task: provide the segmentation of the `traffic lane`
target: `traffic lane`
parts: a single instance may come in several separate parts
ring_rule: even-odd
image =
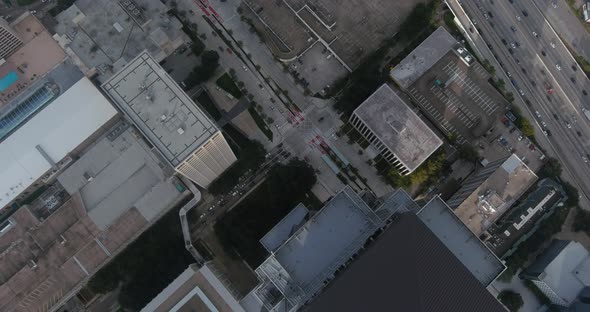
[[[568,82],[573,88],[569,91],[579,100],[581,105],[587,101],[580,92],[579,87],[586,88],[590,88],[590,80],[585,75],[579,67],[576,61],[570,53],[568,49],[563,42],[554,31],[545,18],[538,5],[534,3],[531,7],[531,15],[537,16],[537,20],[542,22],[549,30],[547,38],[550,40],[549,44],[542,48],[548,50],[547,53],[556,55],[558,59],[556,63],[562,67],[562,75],[570,82]],[[579,26],[579,22],[575,23]]]
[[[582,24],[578,17],[573,13],[568,4],[563,1],[555,0],[537,0],[533,1],[523,1],[531,6],[536,5],[542,13],[564,40],[568,42],[571,47],[579,54],[590,60],[590,35]],[[555,8],[551,5],[554,1],[556,5]]]
[[[456,1],[447,1],[451,6],[455,6],[454,11],[464,14],[462,18],[468,21],[465,24],[470,25],[472,20],[474,25],[480,27],[479,24],[483,22],[480,16],[471,14],[472,8],[464,8]],[[564,170],[563,175],[566,180],[570,180],[580,188],[580,179],[572,173],[578,171],[578,164],[572,165],[568,163],[564,162]],[[549,141],[547,137],[540,135],[537,137],[537,141],[543,146],[549,145],[548,152],[551,154],[556,155],[563,163],[564,156],[561,149],[559,150]],[[493,62],[500,61],[490,57],[492,52],[487,49],[484,45],[487,45],[484,38],[483,33],[473,37],[476,45],[480,45],[481,51],[484,51]],[[517,99],[516,103],[523,107],[525,115],[529,115],[530,119],[534,116],[529,107]],[[580,205],[582,207],[590,208],[590,203],[586,194],[583,192],[581,193],[585,195],[581,198]],[[538,132],[539,128],[535,126],[535,131]],[[468,13],[471,16],[467,16]],[[501,47],[499,44],[497,47]]]
[[[577,168],[582,168],[581,172],[583,176],[582,179],[585,182],[588,180],[588,176],[589,174],[587,166],[585,167],[580,167],[578,160],[574,160],[573,164],[571,158],[567,158],[567,163],[571,166]],[[537,102],[542,103],[541,107],[547,115],[552,110],[548,107],[545,99],[539,97],[539,96],[536,92],[532,92],[530,97],[534,97]],[[523,76],[519,70],[514,70],[516,76],[520,78],[522,84],[523,84],[530,90],[530,86],[527,86],[530,83]],[[512,63],[512,57],[507,54],[507,52],[502,51],[501,53],[510,60],[506,63]],[[571,138],[567,140],[572,146],[576,147],[578,144],[572,143]],[[509,18],[504,20],[502,24],[506,25],[507,21],[509,24],[510,20]],[[563,141],[557,141],[560,147],[563,147]],[[500,43],[496,42],[496,45],[502,47]],[[537,126],[541,128],[541,126],[537,121]],[[513,67],[513,68],[518,69],[518,65]],[[502,16],[509,16],[507,13]],[[572,147],[566,146],[567,149]],[[583,153],[578,150],[578,153]],[[493,35],[489,37],[494,37]],[[555,141],[554,139],[550,141]],[[489,33],[494,34],[495,33]],[[583,183],[581,184],[587,184]]]

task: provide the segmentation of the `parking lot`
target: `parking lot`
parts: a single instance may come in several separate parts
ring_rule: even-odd
[[[503,117],[493,126],[492,131],[479,139],[477,144],[481,150],[486,159],[491,162],[508,156],[513,153],[517,155],[530,169],[536,172],[541,168],[545,160],[545,156],[541,150],[530,139],[523,135],[519,129],[507,118]]]
[[[336,58],[328,52],[323,45],[318,42],[305,53],[298,58],[298,60],[290,65],[290,69],[298,74],[300,79],[304,79],[304,85],[314,94],[330,87],[330,83],[346,76],[348,72]]]
[[[475,62],[468,67],[454,52],[450,51],[438,62],[413,84],[409,88],[409,92],[423,109],[437,124],[444,132],[454,134],[459,144],[471,142],[488,131],[503,112],[507,104],[502,96],[487,82],[490,76],[481,65]]]

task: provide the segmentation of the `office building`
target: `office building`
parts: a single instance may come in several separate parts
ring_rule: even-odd
[[[447,202],[459,218],[478,236],[482,234],[515,203],[538,178],[534,172],[516,155],[512,153],[510,157],[492,162],[477,170],[463,182],[461,187]]]
[[[417,168],[442,145],[442,141],[388,85],[384,84],[360,105],[352,114],[350,122],[358,132],[376,148],[386,160],[398,169],[403,176],[409,174]]]
[[[550,299],[553,304],[564,307],[568,307],[572,305],[580,295],[587,298],[590,284],[590,254],[587,249],[578,242],[572,241],[554,240],[546,250],[540,255],[536,259],[532,264],[521,273],[521,277],[530,280]]]
[[[347,186],[326,203],[323,208],[311,216],[303,205],[299,205],[262,238],[261,242],[270,255],[255,271],[260,283],[246,296],[239,301],[246,312],[271,311],[388,311],[506,311],[485,288],[504,268],[500,261],[458,220],[446,206],[433,201],[418,214],[421,209],[402,189],[374,201],[366,201]],[[435,220],[431,217],[443,214],[442,218]]]
[[[95,76],[101,82],[120,70],[124,65],[145,50],[158,62],[172,54],[180,47],[190,41],[182,29],[182,23],[175,17],[167,13],[169,9],[162,1],[142,0],[77,0],[68,8],[59,13],[55,18],[57,22],[55,26],[56,38],[71,58],[75,59],[87,76]]]
[[[72,64],[65,62],[34,83],[30,87],[0,109],[0,175],[0,207],[4,207],[16,201],[21,201],[52,178],[72,161],[69,154],[85,142],[117,115],[117,111],[92,83]]]
[[[12,28],[4,18],[0,18],[0,59],[4,59],[12,54],[15,50],[19,48],[23,43],[16,32]]]
[[[199,268],[194,264],[191,265],[149,303],[140,312],[166,312],[199,311],[240,312],[244,312],[244,310],[239,304],[233,295],[230,289],[226,286],[214,267],[211,263],[207,263]]]
[[[121,70],[104,83],[102,87],[120,109],[158,151],[161,155],[176,171],[190,179],[200,186],[205,188],[225,170],[236,161],[236,157],[219,129],[207,116],[172,79],[160,65],[152,58],[148,52],[144,51],[131,61]]]

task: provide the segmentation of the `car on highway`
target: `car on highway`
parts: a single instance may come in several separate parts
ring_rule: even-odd
[[[552,2],[552,7],[555,8],[557,8],[557,5],[555,1]]]
[[[538,38],[538,34],[534,31],[532,33],[534,37]]]
[[[519,21],[521,21],[521,17],[518,15],[516,15],[516,19]]]
[[[508,52],[511,54],[515,53],[514,52],[512,48],[508,48]]]
[[[511,26],[510,29],[514,32],[516,32],[516,28],[513,26]]]
[[[528,11],[524,10],[523,9],[522,14],[526,17],[528,17]]]
[[[512,42],[511,45],[512,48],[515,49],[517,48],[515,47],[517,47],[515,42]]]
[[[561,67],[560,64],[556,64],[556,66],[557,70],[561,71]]]
[[[511,73],[507,71],[506,73],[508,77],[512,77]]]
[[[553,48],[557,47],[556,46],[554,42],[552,42],[554,41],[550,42],[550,46]]]
[[[523,90],[521,89],[519,89],[519,94],[522,96],[526,95],[525,94]]]
[[[544,56],[546,56],[546,52],[543,50],[542,49],[541,54]]]
[[[484,13],[484,17],[487,19],[489,19],[489,15],[486,13]]]
[[[582,155],[582,158],[585,163],[588,163],[588,157],[586,155]]]
[[[547,124],[543,121],[541,121],[542,126],[546,128],[547,126]]]
[[[541,118],[541,113],[540,115],[539,111],[535,111],[536,116],[539,118]]]
[[[569,130],[570,129],[572,128],[571,123],[567,122],[566,121],[566,126]]]

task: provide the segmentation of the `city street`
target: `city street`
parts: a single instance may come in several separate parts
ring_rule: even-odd
[[[487,0],[476,2],[462,1],[462,6],[456,1],[447,1],[465,28],[470,30],[466,33],[475,43],[477,50],[496,67],[497,75],[505,80],[506,86],[515,96],[520,107],[537,126],[537,137],[540,145],[550,152],[554,152],[570,175],[574,184],[585,198],[582,204],[583,208],[590,209],[587,190],[590,185],[590,168],[588,164],[590,131],[588,119],[584,116],[583,109],[590,86],[590,82],[586,77],[541,13],[531,1],[524,2],[494,1]],[[494,57],[484,52],[490,47],[499,64],[494,62]],[[463,13],[467,13],[471,21],[467,20]]]

